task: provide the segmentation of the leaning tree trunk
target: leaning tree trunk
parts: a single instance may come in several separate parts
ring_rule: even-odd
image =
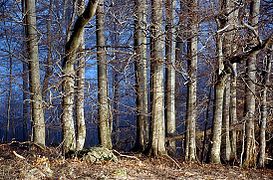
[[[174,15],[175,1],[170,0],[166,0],[166,18],[167,23],[166,28],[167,35],[166,36],[166,46],[165,50],[166,54],[166,78],[165,101],[166,111],[165,109],[166,115],[165,113],[166,121],[166,133],[169,134],[174,134],[176,130],[175,101],[175,68],[174,70],[175,62],[175,34],[174,29],[175,31],[174,24]],[[174,140],[170,140],[168,146],[169,144],[170,151],[171,153],[175,153],[176,149],[176,141]]]
[[[146,34],[147,24],[147,14],[146,16],[147,10],[147,4],[146,0],[136,0],[136,14],[135,35],[135,44],[136,58],[135,65],[136,81],[137,103],[136,101],[137,107],[137,133],[135,149],[142,151],[145,149],[148,139],[148,130],[147,132],[148,126],[148,102],[147,79],[147,44]]]
[[[152,107],[151,128],[152,132],[151,133],[151,140],[150,153],[155,156],[165,154],[165,133],[164,128],[165,130],[164,113],[164,105],[163,100],[164,102],[163,83],[163,61],[164,63],[163,54],[163,49],[162,19],[162,0],[158,1],[152,1],[152,14],[151,37],[151,61],[152,77],[151,81],[152,87]]]
[[[77,79],[76,84],[76,96],[75,94],[76,100],[76,104],[75,102],[76,108],[76,125],[77,129],[76,142],[76,149],[79,150],[83,149],[85,143],[86,137],[86,129],[84,113],[84,90],[85,78],[84,80],[85,74],[85,66],[84,47],[84,30],[80,38],[81,38],[79,48],[77,63],[76,75]],[[79,17],[84,11],[85,0],[84,2],[84,0],[78,0],[77,3],[77,13]]]
[[[187,123],[186,124],[186,129],[188,133],[187,139],[186,139],[188,147],[186,147],[187,150],[185,159],[189,161],[195,161],[196,159],[196,148],[195,135],[197,112],[197,103],[196,105],[197,95],[196,93],[197,89],[197,50],[198,28],[196,15],[194,10],[193,14],[190,19],[190,26],[191,30],[190,37],[188,44],[188,59],[188,74],[190,79],[187,86],[188,86],[187,108],[186,119]],[[189,2],[189,6],[193,9],[197,10],[197,0],[193,1],[195,2]]]
[[[267,97],[268,85],[270,81],[271,66],[272,60],[273,57],[272,52],[268,52],[271,54],[264,58],[264,73],[262,77],[262,83],[264,86],[262,87],[261,102],[261,116],[260,133],[259,146],[260,146],[258,162],[258,166],[260,167],[264,167],[265,166],[265,162],[266,144],[266,139],[265,135],[266,133],[267,115]]]
[[[63,91],[63,111],[62,115],[63,137],[63,149],[64,153],[68,152],[68,151],[76,149],[76,141],[74,123],[73,115],[74,99],[74,95],[75,73],[74,66],[77,52],[81,44],[81,40],[84,32],[84,28],[95,14],[98,4],[98,0],[90,0],[87,5],[83,13],[77,19],[74,25],[74,28],[69,40],[66,44],[65,51],[66,55],[64,59],[62,67],[63,69],[63,85],[62,83]]]
[[[98,72],[98,97],[99,107],[98,111],[99,127],[99,132],[100,144],[104,147],[111,149],[112,147],[111,135],[110,120],[109,107],[110,107],[108,99],[108,85],[107,64],[107,58],[105,48],[104,26],[104,17],[105,19],[104,10],[104,5],[102,0],[101,2],[103,3],[98,6],[96,17],[97,39],[97,44]]]
[[[255,131],[255,126],[254,122],[255,114],[255,93],[256,71],[256,55],[250,55],[250,56],[247,60],[247,73],[246,71],[247,76],[246,83],[247,83],[246,87],[245,106],[245,115],[247,120],[246,123],[246,140],[245,153],[245,157],[243,166],[248,167],[254,167],[256,162],[256,158]],[[252,0],[250,6],[251,25],[255,28],[256,31],[258,31],[259,13],[260,4],[260,0]]]
[[[44,114],[42,100],[42,96],[40,78],[39,56],[38,53],[38,37],[36,23],[36,7],[35,0],[25,0],[26,24],[26,34],[28,50],[28,55],[30,71],[30,82],[29,80],[30,85],[31,101],[33,129],[33,139],[34,143],[41,144],[39,145],[45,146],[45,127]]]

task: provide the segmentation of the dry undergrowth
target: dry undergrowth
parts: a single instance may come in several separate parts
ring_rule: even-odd
[[[56,148],[41,149],[32,145],[21,145],[12,143],[14,144],[4,144],[0,145],[0,179],[72,179],[256,179],[273,179],[273,170],[267,169],[244,169],[236,167],[217,165],[202,164],[175,162],[168,157],[164,157],[153,159],[137,155],[129,156],[116,153],[119,158],[117,162],[110,161],[93,164],[77,159],[64,159]]]

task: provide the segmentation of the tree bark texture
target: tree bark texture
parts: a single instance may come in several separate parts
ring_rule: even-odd
[[[185,148],[189,151],[187,152],[186,153],[186,157],[185,159],[189,161],[195,161],[196,159],[196,150],[195,133],[196,129],[197,107],[197,102],[196,104],[197,98],[197,58],[198,60],[197,53],[197,48],[198,30],[197,19],[196,14],[191,16],[189,24],[190,24],[190,38],[188,42],[188,74],[190,79],[187,85],[188,96],[187,99],[187,106],[186,119],[187,123],[186,124],[186,128],[188,135],[186,141],[189,141],[185,144],[189,146]],[[189,8],[190,6],[193,10],[193,14],[197,8],[197,3],[199,3],[195,0],[196,1],[189,1]]]
[[[147,41],[146,37],[147,21],[147,4],[146,0],[136,0],[136,13],[135,36],[135,44],[136,58],[135,65],[136,81],[137,103],[136,101],[137,107],[137,132],[136,143],[135,148],[141,151],[144,150],[148,141],[148,134],[149,136],[148,127],[148,99],[147,76]]]
[[[152,1],[152,14],[151,37],[151,63],[152,75],[151,79],[152,87],[152,107],[151,128],[152,132],[151,133],[151,148],[150,150],[151,154],[155,156],[165,154],[165,128],[164,113],[164,109],[163,76],[163,46],[162,22],[162,1],[160,0],[158,1]]]
[[[176,130],[176,119],[175,102],[175,67],[174,69],[175,63],[175,40],[174,15],[175,1],[170,0],[166,0],[166,16],[167,20],[166,29],[166,41],[165,39],[166,45],[165,51],[166,57],[166,82],[165,97],[166,115],[165,113],[166,121],[166,133],[169,134],[174,134]],[[176,141],[169,141],[169,144],[170,152],[175,153],[176,149]]]
[[[104,17],[105,19],[104,10],[104,5],[102,0],[99,6],[98,5],[96,20],[97,32],[96,30],[97,36],[97,44],[98,72],[98,96],[99,108],[98,112],[99,126],[99,132],[100,144],[104,147],[110,149],[112,148],[111,133],[110,123],[110,119],[109,106],[110,108],[108,97],[108,83],[107,62],[107,58],[105,46],[104,27]]]
[[[256,86],[255,88],[256,76],[256,54],[251,54],[247,60],[247,70],[246,75],[247,73],[246,84],[245,108],[246,124],[246,140],[245,153],[245,157],[243,166],[248,167],[254,167],[256,163],[256,155],[255,134],[255,92]],[[256,29],[254,30],[258,31],[258,27],[257,25],[259,21],[259,16],[260,0],[252,0],[250,4],[250,11],[251,25]]]
[[[41,144],[39,145],[45,146],[45,127],[44,114],[42,100],[42,96],[40,78],[40,70],[38,50],[38,37],[36,23],[36,7],[35,0],[25,0],[26,16],[26,32],[28,51],[28,55],[30,71],[30,82],[29,80],[30,85],[31,101],[32,115],[33,135],[33,139],[34,143]]]
[[[77,76],[76,85],[76,125],[77,129],[76,142],[76,150],[82,150],[84,146],[86,138],[86,129],[84,111],[84,98],[85,70],[85,55],[83,51],[85,47],[84,42],[84,30],[83,32],[79,38],[81,38],[81,41],[79,46],[79,50],[77,61],[76,78]],[[77,13],[79,17],[84,11],[85,0],[78,0],[77,3],[76,8],[77,6]]]
[[[63,137],[63,148],[64,154],[70,150],[76,150],[76,142],[74,122],[73,114],[74,104],[74,95],[75,73],[74,66],[76,58],[76,54],[81,44],[82,37],[84,32],[84,28],[90,20],[95,14],[98,4],[98,0],[90,0],[87,5],[84,11],[77,19],[74,25],[73,31],[66,45],[65,50],[66,55],[64,59],[62,67],[63,67],[63,82],[62,86],[63,88],[63,111],[62,115]]]
[[[269,52],[270,54],[266,56],[263,63],[264,69],[264,73],[262,77],[262,83],[264,86],[262,87],[261,94],[261,105],[260,109],[261,113],[260,126],[260,133],[259,146],[259,150],[258,167],[263,167],[265,166],[266,150],[266,129],[268,110],[267,101],[267,97],[268,87],[270,80],[270,76],[272,64],[273,54],[272,52]],[[272,46],[271,49],[272,51]]]

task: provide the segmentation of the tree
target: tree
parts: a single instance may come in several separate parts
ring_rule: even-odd
[[[196,93],[197,89],[197,57],[198,33],[197,14],[193,12],[195,12],[196,11],[198,2],[196,0],[194,1],[188,1],[190,9],[192,9],[192,12],[190,16],[189,24],[190,28],[190,36],[188,42],[188,69],[189,81],[187,85],[188,94],[187,98],[186,127],[187,134],[186,139],[186,155],[185,159],[191,161],[195,161],[196,159],[196,146],[195,137],[197,113],[197,103],[196,105],[197,97]]]
[[[97,48],[98,70],[98,99],[99,107],[98,111],[99,129],[99,134],[100,144],[104,147],[111,149],[112,147],[111,135],[110,118],[109,108],[110,106],[108,98],[108,84],[107,61],[106,50],[104,32],[104,1],[101,1],[101,3],[98,7],[96,16],[96,20]]]
[[[33,134],[33,139],[34,143],[41,144],[39,145],[45,146],[45,126],[42,95],[41,89],[40,76],[39,56],[38,47],[38,37],[36,23],[36,7],[35,0],[25,0],[26,24],[26,37],[27,41],[28,53],[30,77],[29,84],[30,82],[31,103]]]
[[[213,163],[221,163],[220,156],[221,139],[222,127],[223,104],[223,99],[224,95],[225,85],[227,79],[227,75],[221,76],[219,75],[223,74],[224,67],[223,56],[223,41],[222,34],[218,33],[216,39],[217,54],[218,62],[218,73],[216,78],[215,91],[214,108],[213,117],[213,128],[212,145],[210,161]],[[221,16],[220,16],[216,19],[217,23],[217,27],[218,31],[224,28],[226,24],[226,21],[221,21]],[[221,12],[222,11],[226,12],[226,2],[224,1],[220,1]]]
[[[247,120],[246,123],[246,140],[245,153],[244,166],[247,167],[251,167],[255,166],[256,161],[256,157],[255,132],[255,125],[254,121],[255,115],[255,93],[256,71],[256,54],[253,54],[248,57],[246,64],[247,67],[246,72],[247,76],[246,81],[245,104],[245,116]],[[259,12],[260,4],[260,0],[252,0],[250,4],[250,23],[252,27],[254,27],[255,31],[258,33]]]
[[[136,56],[135,65],[136,87],[137,98],[136,102],[137,114],[137,131],[135,148],[141,151],[145,150],[146,145],[148,140],[148,97],[147,80],[147,44],[146,34],[147,24],[147,14],[146,16],[147,10],[147,4],[146,0],[136,0],[135,6],[136,10],[135,31],[135,48]]]
[[[162,0],[158,1],[152,1],[152,13],[151,36],[151,80],[152,106],[151,129],[151,137],[150,153],[155,156],[165,154],[165,131],[164,110],[164,106],[163,102],[164,98],[163,87],[163,51],[162,53],[163,47],[162,20]]]
[[[73,31],[65,47],[65,51],[66,55],[63,61],[62,67],[63,69],[63,82],[62,86],[63,88],[63,112],[61,117],[63,129],[63,150],[65,153],[71,150],[75,150],[76,148],[75,132],[73,115],[74,95],[75,73],[74,66],[76,57],[76,53],[80,47],[82,38],[84,32],[84,28],[95,14],[98,4],[98,0],[90,0],[87,5],[83,13],[79,16],[75,22]]]
[[[258,165],[259,167],[263,167],[265,166],[266,142],[266,128],[268,111],[267,104],[268,87],[270,80],[270,76],[272,63],[273,55],[272,57],[272,52],[269,51],[269,53],[264,57],[262,73],[262,82],[261,99],[261,105],[260,109],[261,113],[260,122],[260,132],[259,145],[260,147],[259,152]],[[271,47],[271,51],[272,51],[272,45]]]
[[[83,149],[85,143],[86,135],[86,129],[84,113],[84,89],[85,77],[85,58],[83,50],[84,50],[84,32],[82,32],[80,39],[81,37],[79,48],[78,60],[77,64],[76,77],[77,77],[76,84],[77,91],[76,92],[76,123],[77,127],[76,144],[76,149],[79,150]],[[85,1],[83,0],[78,0],[77,3],[77,13],[79,17],[84,11]]]
[[[176,114],[175,107],[175,68],[174,70],[175,62],[175,34],[174,29],[175,31],[174,24],[174,13],[175,1],[169,0],[167,0],[166,3],[166,35],[166,46],[165,50],[166,58],[166,79],[165,97],[166,115],[165,113],[166,121],[166,131],[167,135],[170,134],[174,134],[176,130],[176,122],[175,117],[176,119],[175,112]],[[176,149],[176,142],[174,141],[170,141],[169,144],[170,149],[171,147],[171,151],[175,153]]]

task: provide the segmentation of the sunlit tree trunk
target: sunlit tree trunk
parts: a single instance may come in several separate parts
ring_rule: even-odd
[[[187,141],[186,146],[187,152],[186,150],[186,155],[185,159],[189,161],[195,161],[196,159],[196,145],[195,138],[197,111],[197,103],[196,105],[197,95],[196,93],[197,89],[197,50],[198,28],[196,15],[194,9],[196,10],[197,8],[197,3],[199,3],[195,0],[196,1],[188,1],[189,5],[193,11],[191,15],[190,22],[189,21],[190,27],[190,38],[188,42],[188,74],[190,79],[187,85],[188,91],[187,104],[186,121],[187,121],[186,125],[186,129],[188,133],[186,140]]]
[[[158,1],[152,1],[152,14],[151,37],[151,64],[152,74],[151,78],[152,87],[151,92],[152,90],[152,107],[151,128],[152,132],[151,133],[151,140],[150,153],[155,156],[165,154],[165,129],[164,112],[164,108],[163,77],[163,61],[164,63],[163,54],[163,46],[162,23],[162,1],[160,0]]]
[[[175,109],[175,68],[174,70],[175,62],[175,40],[174,29],[175,31],[174,24],[174,15],[175,1],[170,0],[166,0],[166,18],[167,23],[166,28],[166,46],[165,50],[166,54],[166,82],[165,97],[166,115],[165,113],[166,121],[166,133],[169,134],[174,134],[176,130]],[[170,140],[169,145],[170,148],[170,152],[175,153],[176,149],[176,141],[174,140]]]
[[[255,134],[255,128],[254,130],[255,124],[254,122],[255,118],[255,96],[256,68],[256,55],[250,55],[248,59],[247,60],[247,70],[246,75],[247,73],[246,84],[247,82],[246,88],[245,105],[246,127],[246,140],[245,153],[245,157],[243,166],[247,167],[251,167],[255,166],[256,160],[256,155]],[[250,4],[250,12],[251,24],[255,29],[258,32],[259,13],[260,4],[260,0],[252,0]]]
[[[63,111],[62,115],[63,137],[63,149],[64,153],[68,152],[68,151],[76,149],[76,141],[74,123],[73,115],[74,101],[74,95],[75,73],[74,66],[77,52],[81,44],[82,37],[84,32],[84,28],[95,14],[98,4],[98,0],[90,0],[87,5],[83,13],[79,16],[75,22],[73,31],[70,37],[68,42],[66,44],[65,50],[66,54],[62,65],[63,71],[63,85],[62,83],[63,91]]]
[[[135,146],[136,150],[144,151],[148,140],[148,133],[149,135],[148,128],[148,101],[147,78],[147,41],[146,37],[147,21],[147,4],[146,0],[136,0],[136,12],[135,35],[135,43],[136,59],[135,63],[136,83],[136,88],[137,98],[136,102],[137,106],[137,131],[136,144]]]
[[[31,101],[33,128],[33,139],[34,143],[41,144],[39,145],[45,146],[45,127],[44,114],[42,100],[42,96],[40,78],[39,56],[38,53],[38,37],[36,23],[36,7],[35,0],[25,0],[26,16],[26,35],[27,39],[28,53],[30,72],[30,79],[29,84],[30,82]]]
[[[272,61],[273,57],[272,52],[268,52],[272,54],[266,56],[263,63],[264,67],[264,72],[262,78],[262,83],[264,86],[262,87],[261,98],[261,105],[260,109],[261,113],[260,128],[260,132],[259,147],[260,145],[259,151],[258,166],[260,167],[264,167],[265,165],[265,161],[266,155],[265,157],[266,151],[266,128],[268,111],[267,104],[267,96],[268,86],[270,81],[270,77]]]
[[[110,108],[108,97],[108,85],[107,64],[107,59],[105,46],[104,27],[105,18],[104,9],[104,1],[102,0],[100,5],[98,7],[96,16],[97,36],[97,44],[98,72],[98,96],[99,108],[98,112],[99,126],[99,132],[100,144],[104,147],[111,149],[112,147],[110,121],[109,106]]]

